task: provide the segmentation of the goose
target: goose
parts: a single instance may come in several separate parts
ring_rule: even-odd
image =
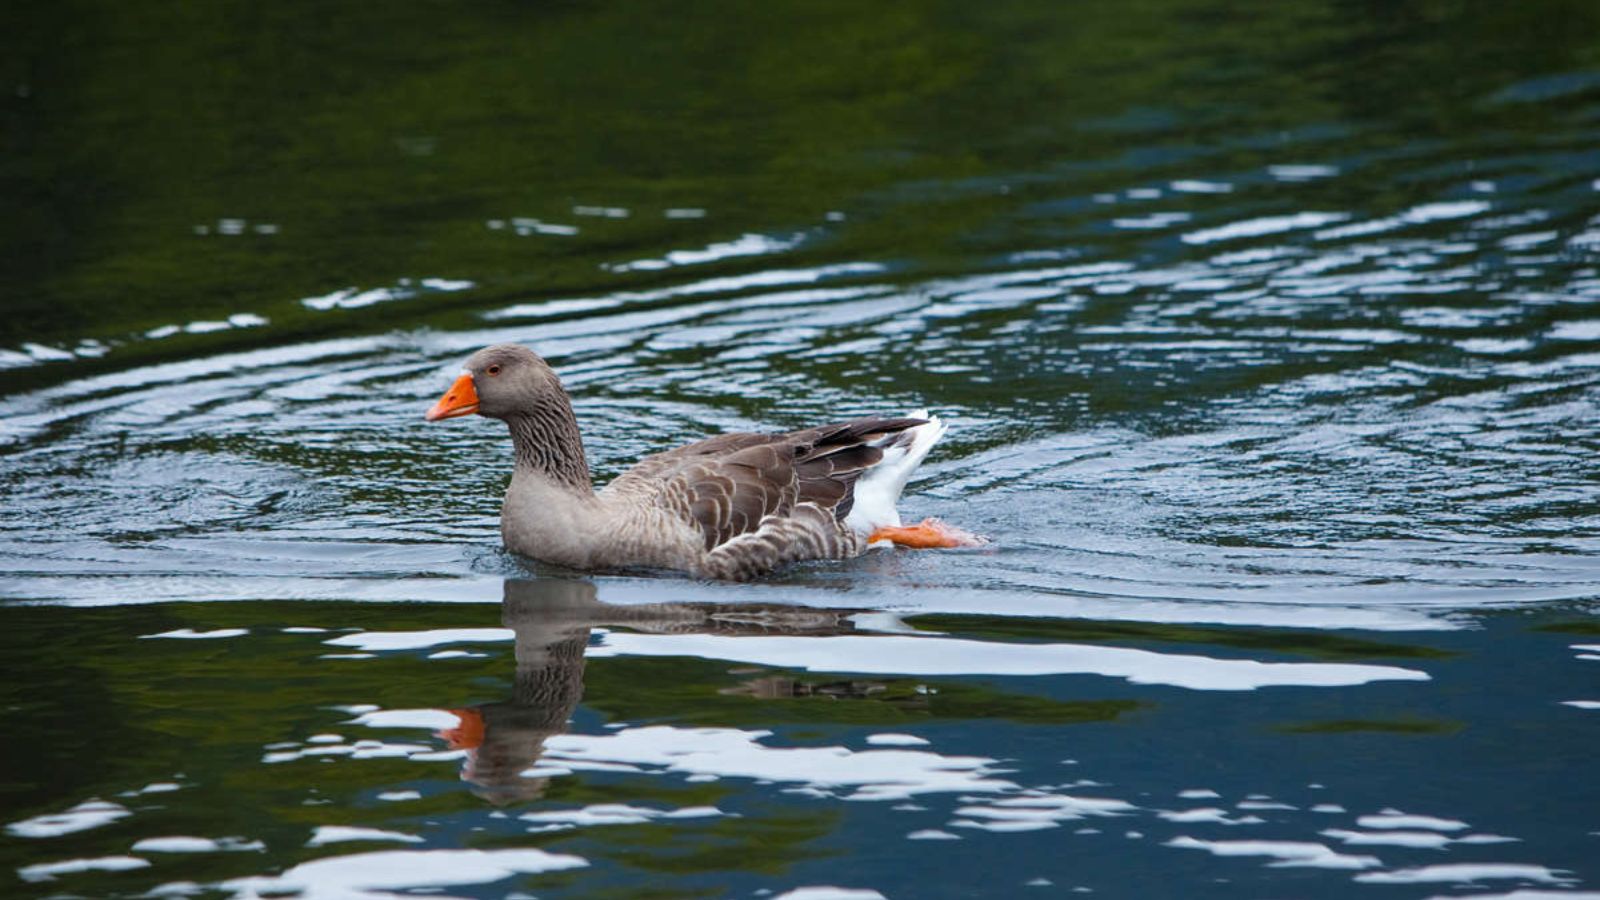
[[[496,344],[474,353],[449,389],[424,415],[431,422],[474,414],[503,420],[509,428],[515,461],[501,516],[502,541],[509,551],[549,564],[582,571],[649,569],[682,571],[699,578],[744,581],[801,560],[853,558],[877,542],[920,548],[975,546],[983,539],[932,518],[906,527],[895,507],[908,478],[947,429],[939,419],[924,412],[904,417],[868,417],[784,433],[727,433],[646,457],[598,491],[594,487],[570,398],[553,368],[535,352],[516,344]]]

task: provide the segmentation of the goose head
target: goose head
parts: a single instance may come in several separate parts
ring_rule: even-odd
[[[498,344],[479,350],[467,360],[463,371],[438,402],[424,414],[425,420],[432,421],[473,414],[505,420],[516,414],[535,412],[564,395],[559,380],[551,367],[538,355],[524,347],[512,344]]]

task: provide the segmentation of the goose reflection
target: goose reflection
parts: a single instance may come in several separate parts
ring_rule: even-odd
[[[515,674],[512,696],[507,700],[451,710],[459,724],[438,734],[454,748],[468,751],[462,776],[479,796],[499,806],[541,797],[550,779],[522,775],[539,761],[548,738],[563,733],[583,694],[585,655],[593,627],[623,627],[636,632],[664,634],[831,636],[857,632],[851,617],[862,614],[862,609],[827,609],[778,604],[672,603],[617,605],[599,602],[595,585],[587,581],[550,579],[508,579],[505,583],[501,614],[503,624],[514,632]],[[784,685],[750,682],[750,694],[770,697]],[[792,683],[787,686],[790,697],[799,689]],[[871,692],[863,685],[850,692]]]

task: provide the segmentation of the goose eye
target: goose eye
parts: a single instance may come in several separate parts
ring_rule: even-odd
[[[491,376],[496,376],[500,373],[501,367],[498,365],[491,365],[486,370],[487,374]]]

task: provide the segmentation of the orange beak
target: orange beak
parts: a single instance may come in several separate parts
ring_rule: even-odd
[[[476,413],[479,407],[479,400],[472,375],[463,373],[451,386],[441,399],[425,413],[425,420],[434,421]]]

